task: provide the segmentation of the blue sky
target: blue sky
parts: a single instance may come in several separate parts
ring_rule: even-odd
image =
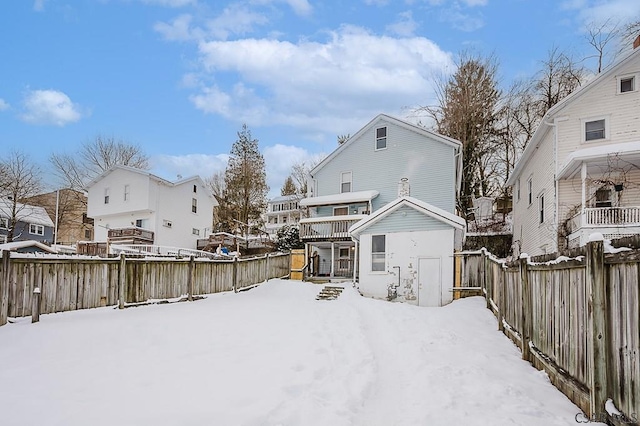
[[[455,54],[468,50],[497,56],[502,84],[533,74],[554,44],[583,58],[590,54],[583,30],[588,23],[640,19],[639,0],[501,0],[355,0],[350,2],[302,0],[240,0],[236,1],[168,0],[3,0],[0,6],[0,144],[3,154],[13,148],[27,153],[47,171],[50,153],[71,153],[98,135],[118,138],[141,146],[151,159],[153,172],[168,179],[196,174],[206,177],[225,167],[227,156],[242,124],[247,123],[265,155],[271,194],[277,194],[292,164],[333,151],[337,135],[356,132],[381,111],[402,118],[412,117],[412,108],[433,103],[433,79],[452,71]]]

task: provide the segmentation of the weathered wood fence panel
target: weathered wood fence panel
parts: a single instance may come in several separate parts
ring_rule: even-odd
[[[480,286],[487,300],[487,305],[498,318],[498,328],[522,348],[524,358],[548,372],[552,382],[593,419],[602,420],[605,416],[613,424],[636,424],[640,410],[640,251],[602,255],[602,241],[597,241],[574,253],[575,259],[566,258],[555,261],[549,256],[507,264],[494,258],[487,251],[463,253],[463,281],[467,287]],[[625,417],[617,418],[606,415],[604,403],[610,397]],[[604,280],[592,281],[600,275],[599,271],[604,271]]]
[[[124,303],[136,303],[159,299],[177,298],[187,295],[192,289],[189,296],[229,291],[248,287],[272,278],[287,276],[289,268],[289,254],[270,255],[257,258],[232,261],[181,259],[140,259],[136,258],[102,259],[11,257],[10,253],[5,251],[0,266],[0,325],[6,324],[8,317],[32,316],[33,293],[36,288],[41,288],[40,314],[116,305],[122,293]]]

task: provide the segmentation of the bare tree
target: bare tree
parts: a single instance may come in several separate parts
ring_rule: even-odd
[[[571,93],[581,85],[586,75],[585,68],[581,66],[569,55],[561,51],[556,46],[549,50],[547,59],[542,62],[542,68],[533,79],[534,101],[537,107],[537,113],[539,117],[543,117],[549,109]]]
[[[3,203],[0,206],[1,212],[0,216],[5,217],[8,222],[8,227],[7,240],[12,242],[16,235],[16,225],[30,216],[34,214],[33,209],[28,205],[22,203],[23,200],[36,194],[42,189],[42,180],[40,168],[23,152],[16,151],[12,151],[8,156],[0,161],[0,197],[4,199]]]
[[[607,46],[619,36],[618,26],[612,23],[610,18],[606,20],[606,21],[600,24],[592,23],[588,25],[586,39],[589,45],[590,45],[594,48],[596,53],[589,57],[596,58],[597,64],[597,73],[601,73],[603,68],[605,59],[608,55]],[[611,58],[613,60],[615,56]]]
[[[53,153],[50,157],[50,161],[57,176],[62,182],[62,186],[79,191],[84,191],[86,184],[99,175],[115,165],[122,165],[145,170],[149,168],[148,158],[139,146],[130,144],[122,140],[117,140],[112,137],[107,138],[99,136],[94,140],[83,144],[76,155]]]
[[[219,231],[228,231],[231,229],[221,228],[220,224],[223,222],[221,218],[230,216],[227,203],[225,197],[225,171],[220,171],[215,173],[204,181],[206,185],[210,189],[219,205],[214,208],[213,221],[213,228]]]
[[[637,20],[624,25],[619,32],[620,36],[621,50],[625,51],[633,48],[633,43],[640,34],[640,20]]]

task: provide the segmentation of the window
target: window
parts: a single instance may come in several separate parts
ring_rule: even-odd
[[[378,150],[385,149],[387,146],[387,127],[376,128],[376,142],[375,149]]]
[[[8,229],[9,227],[9,222],[7,218],[0,218],[0,229]]]
[[[193,193],[197,193],[197,185],[193,185]]]
[[[341,193],[344,193],[351,192],[352,188],[352,172],[342,172],[341,175]]]
[[[372,258],[371,271],[385,271],[385,235],[372,235]]]
[[[84,237],[86,240],[90,240],[92,239],[92,235],[91,230],[85,230],[84,233]]]
[[[349,208],[347,207],[335,207],[333,210],[333,214],[334,216],[347,215],[349,214]]]
[[[544,193],[539,196],[539,222],[540,224],[544,223],[545,218],[544,213],[544,206],[545,208],[544,199]]]
[[[34,224],[30,224],[29,231],[30,234],[43,236],[44,234],[44,226],[42,225]]]
[[[125,185],[124,188],[124,201],[128,201],[130,197],[130,187],[129,185]]]
[[[612,202],[612,193],[611,188],[606,187],[602,187],[596,191],[595,196],[595,207],[612,207],[613,203]]]
[[[350,250],[347,246],[346,248],[339,248],[339,258],[349,258],[350,256]]]
[[[619,87],[619,93],[624,93],[636,91],[636,81],[635,76],[625,76],[623,77],[619,77],[618,80],[619,84],[618,89]]]
[[[529,178],[528,183],[528,204],[531,205],[532,203],[532,178]]]
[[[198,199],[194,198],[192,200],[192,211],[193,213],[197,213],[197,200]]]
[[[605,139],[606,137],[605,119],[598,119],[600,120],[588,121],[585,122],[585,141],[590,141],[594,140]]]
[[[519,178],[516,182],[516,201],[519,201],[521,198],[520,184],[520,180]]]
[[[2,244],[7,243],[7,235],[0,235],[0,244]]]
[[[200,234],[200,233],[199,229],[193,228],[192,229],[192,234],[195,235],[199,236]]]
[[[284,223],[282,224],[287,223],[287,218],[286,216],[282,218],[282,223]]]
[[[109,188],[105,188],[104,193],[104,204],[109,204],[109,200],[110,192]]]

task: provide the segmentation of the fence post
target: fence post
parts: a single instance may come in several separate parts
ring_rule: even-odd
[[[10,250],[2,250],[2,263],[0,279],[0,326],[6,324],[8,319],[8,312],[10,277]]]
[[[266,253],[266,273],[265,282],[269,280],[270,276],[270,266],[269,257],[269,253]]]
[[[234,257],[233,266],[233,288],[235,293],[239,292],[238,291],[237,286],[238,264],[238,258],[236,257]]]
[[[126,279],[126,265],[125,254],[121,252],[120,257],[119,267],[118,282],[118,291],[119,305],[119,309],[124,309],[126,300],[126,288],[127,284]]]
[[[39,287],[35,287],[33,292],[32,307],[32,323],[40,322],[39,321],[41,306],[41,291]]]
[[[483,263],[483,280],[485,292],[486,300],[486,308],[492,311],[491,302],[490,282],[489,277],[489,257],[485,249],[483,249],[483,253],[482,257]]]
[[[530,362],[530,348],[529,344],[531,339],[532,327],[531,321],[532,315],[531,293],[528,272],[528,256],[521,256],[519,261],[520,263],[521,299],[521,328],[520,332],[521,336],[521,345],[522,359]]]
[[[506,276],[505,278],[506,270],[501,266],[498,279],[498,299],[497,303],[498,311],[498,330],[504,333],[504,311],[506,304],[505,300]]]
[[[188,301],[193,301],[194,276],[195,274],[195,262],[194,257],[195,256],[191,255],[189,260],[188,273],[187,289],[188,293]]]
[[[587,245],[587,277],[591,285],[590,303],[592,348],[591,353],[591,363],[593,370],[590,386],[590,416],[597,416],[603,412],[608,395],[607,384],[607,341],[608,343],[606,310],[607,304],[607,295],[604,268],[604,246],[602,240],[590,240]]]

